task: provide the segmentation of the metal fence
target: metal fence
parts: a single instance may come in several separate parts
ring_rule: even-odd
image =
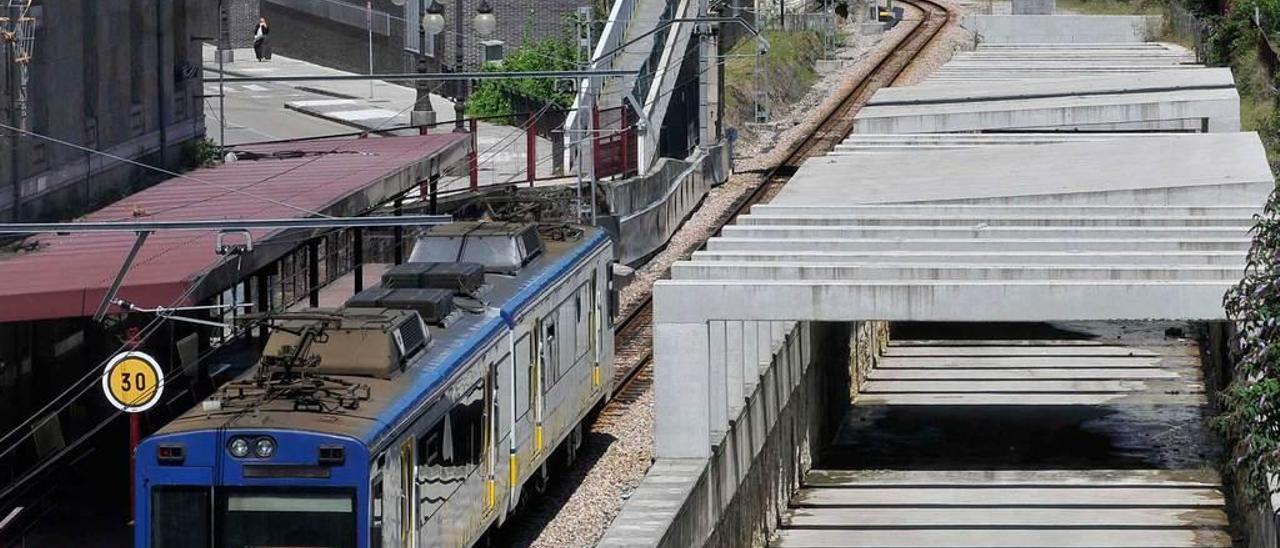
[[[1169,30],[1176,36],[1191,42],[1196,55],[1197,62],[1203,63],[1207,62],[1208,52],[1207,48],[1212,27],[1209,23],[1201,19],[1183,6],[1180,2],[1175,0],[1168,4],[1168,11],[1166,19]]]
[[[836,30],[836,17],[834,13],[828,12],[814,12],[812,13],[788,13],[773,20],[774,28],[780,28],[785,31],[815,31],[825,35],[834,34]]]

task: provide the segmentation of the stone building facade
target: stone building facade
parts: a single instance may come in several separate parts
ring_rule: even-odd
[[[204,136],[204,122],[201,104],[200,44],[194,40],[201,6],[211,0],[59,0],[55,2],[37,2],[32,13],[37,19],[34,55],[29,68],[27,117],[19,117],[8,92],[10,70],[0,70],[0,120],[77,146],[152,165],[178,170],[190,150],[189,143]],[[0,163],[0,219],[35,220],[69,218],[157,181],[154,172],[114,159],[53,141],[0,131],[5,153]],[[16,145],[16,160],[9,154]],[[7,69],[8,59],[0,67]]]

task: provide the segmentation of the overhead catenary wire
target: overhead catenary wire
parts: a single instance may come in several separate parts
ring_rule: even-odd
[[[99,370],[108,363],[109,358],[95,367],[88,370],[84,376],[74,382],[65,390],[56,396],[16,427],[0,437],[0,458],[7,456],[17,445],[35,434],[35,430],[31,430],[28,434],[13,443],[8,447],[4,447],[14,433],[31,425],[36,419],[58,413],[65,409],[72,402],[68,402],[50,413],[51,406],[63,399],[87,380],[94,378],[95,374],[100,375]],[[228,188],[220,185],[170,171],[92,149],[47,136],[15,128],[1,123],[0,127],[19,130],[36,137],[45,139],[80,150],[109,157],[164,173],[186,178],[218,187]],[[122,344],[113,355],[125,351],[131,344],[140,345],[146,342],[164,320],[163,316],[156,315],[139,333],[138,342]],[[169,308],[179,307],[195,290],[198,284],[192,284],[170,304]],[[181,245],[168,248],[156,254],[138,261],[135,265],[146,264],[159,258],[169,251],[182,246]],[[274,200],[263,198],[262,199],[298,210],[326,217],[328,216],[300,208]],[[81,396],[92,384],[78,392],[71,399],[73,400]],[[189,243],[204,236],[199,234],[183,243]],[[188,204],[173,207],[186,207],[198,202]],[[256,198],[252,193],[240,192]],[[239,189],[231,189],[227,189],[239,192]],[[401,111],[402,113],[413,105]]]

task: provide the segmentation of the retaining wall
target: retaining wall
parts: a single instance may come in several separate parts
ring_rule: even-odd
[[[963,18],[962,26],[978,35],[978,42],[988,44],[1027,43],[1128,43],[1149,41],[1160,35],[1163,22],[1161,16],[1043,15],[968,15]]]
[[[690,215],[712,187],[726,181],[732,164],[728,148],[724,143],[712,147],[699,149],[688,159],[661,158],[647,174],[620,181],[604,183],[601,190],[611,213],[601,224],[616,238],[619,261],[625,264],[634,265],[662,248],[683,222]]]

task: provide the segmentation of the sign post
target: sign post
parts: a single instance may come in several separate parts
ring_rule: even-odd
[[[160,400],[164,386],[163,372],[156,360],[147,354],[137,351],[129,351],[118,354],[109,360],[104,370],[101,383],[103,391],[108,401],[118,409],[130,414],[130,439],[129,443],[130,461],[130,514],[132,518],[134,504],[135,478],[134,474],[136,449],[141,439],[141,413],[151,408]]]

